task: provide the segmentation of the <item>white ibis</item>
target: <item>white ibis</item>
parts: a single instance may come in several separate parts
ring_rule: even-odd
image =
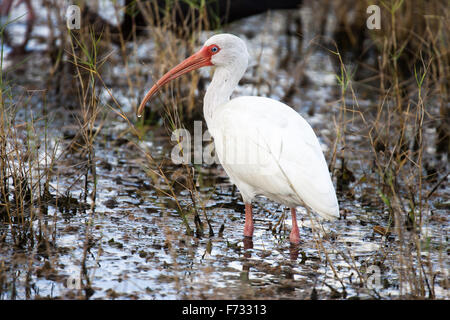
[[[339,217],[339,209],[336,195],[324,156],[317,138],[311,126],[292,108],[276,100],[255,96],[243,96],[230,100],[231,95],[247,68],[249,56],[245,43],[240,38],[230,34],[219,34],[211,37],[198,52],[189,57],[162,76],[148,92],[142,101],[137,112],[141,115],[148,100],[166,83],[190,71],[207,66],[216,66],[212,81],[205,94],[203,111],[209,132],[213,136],[217,155],[223,167],[233,183],[238,187],[245,203],[245,217],[244,236],[253,237],[254,226],[252,214],[252,200],[257,196],[263,196],[291,208],[292,224],[290,242],[297,245],[300,241],[299,231],[296,218],[296,207],[305,205],[311,208],[314,212],[327,219]]]

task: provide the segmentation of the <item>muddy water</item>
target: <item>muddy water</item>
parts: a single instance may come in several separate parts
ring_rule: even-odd
[[[123,133],[127,126],[120,117],[110,117],[95,142],[97,177],[97,190],[95,202],[88,196],[84,199],[84,159],[63,149],[71,141],[65,141],[61,132],[69,136],[73,133],[75,120],[59,110],[52,117],[49,133],[61,146],[62,155],[55,169],[57,173],[52,185],[55,195],[71,197],[72,203],[66,207],[57,202],[50,205],[41,225],[35,220],[32,227],[42,229],[47,238],[43,245],[26,248],[12,246],[11,231],[14,225],[1,223],[0,263],[7,282],[0,297],[20,299],[31,298],[150,299],[183,299],[188,298],[223,299],[308,299],[395,298],[401,295],[397,256],[399,244],[396,234],[384,238],[374,231],[374,227],[387,227],[389,219],[373,186],[362,183],[353,186],[356,197],[341,192],[338,196],[343,216],[335,222],[316,221],[305,212],[299,213],[301,242],[297,248],[289,245],[290,217],[285,209],[265,199],[259,199],[254,207],[255,229],[253,242],[243,239],[244,207],[238,191],[234,190],[221,166],[195,166],[196,204],[204,230],[203,235],[195,235],[193,202],[187,190],[175,187],[176,200],[167,194],[170,190],[162,178],[151,178],[143,151],[150,153],[170,176],[183,175],[185,169],[170,162],[171,144],[168,131],[153,127],[142,140]],[[305,72],[311,82],[307,88],[293,97],[291,103],[312,125],[320,137],[324,152],[328,150],[334,135],[333,118],[337,111],[326,97],[332,96],[335,85],[331,67],[325,56],[312,54]],[[260,65],[268,67],[261,76],[272,82],[256,86],[252,81],[256,66],[251,66],[236,94],[261,94],[282,100],[293,79],[287,70],[274,71],[275,47],[267,44],[287,41],[278,33],[285,27],[276,25],[268,32],[254,30],[260,19],[252,18],[243,23],[232,25],[228,31],[241,35],[255,34],[247,40],[254,55],[259,57]],[[448,232],[445,208],[431,208],[436,219],[428,221],[423,237],[429,245],[423,253],[437,275],[433,284],[437,298],[447,298],[448,294],[443,286],[448,266],[446,247]],[[132,110],[127,91],[115,81],[111,88],[124,110]],[[368,170],[355,159],[350,158],[349,165],[359,180]],[[188,236],[179,211],[177,201],[187,214],[187,220],[194,233]],[[439,190],[440,201],[449,190]],[[209,235],[208,219],[214,235]],[[284,20],[276,15],[272,21]],[[357,139],[348,143],[362,143]]]
[[[70,211],[50,206],[45,220],[47,230],[51,230],[50,245],[43,251],[32,252],[33,258],[29,260],[29,253],[7,246],[8,240],[2,245],[2,262],[10,266],[9,280],[15,287],[14,298],[72,298],[88,296],[92,299],[178,299],[193,298],[218,299],[255,298],[278,299],[394,298],[399,295],[398,284],[393,257],[396,253],[396,236],[385,238],[373,232],[373,226],[386,226],[387,221],[379,211],[359,206],[359,202],[340,197],[340,205],[347,215],[334,222],[312,222],[306,212],[300,215],[301,244],[297,247],[291,247],[288,240],[290,219],[282,207],[261,198],[255,205],[255,233],[252,244],[242,237],[244,219],[242,202],[238,192],[234,192],[222,169],[215,166],[197,168],[196,181],[200,196],[197,200],[200,212],[205,211],[215,235],[209,236],[205,216],[201,213],[204,230],[204,236],[187,235],[173,198],[161,194],[144,171],[145,162],[140,151],[126,143],[117,143],[112,125],[107,131],[109,137],[96,145],[98,183],[95,207],[72,205]],[[171,145],[160,138],[158,143],[146,144],[154,156],[163,156],[170,151]],[[380,271],[380,278],[375,280],[376,289],[367,289],[364,283],[369,270]],[[176,198],[188,212],[193,203],[185,190],[179,189]],[[64,190],[72,180],[69,167],[58,169],[65,172],[59,179],[59,189]],[[79,188],[72,187],[71,197],[80,198],[82,187],[81,183]],[[436,230],[443,227],[436,223],[429,225],[434,235],[442,234]],[[77,290],[78,284],[89,285],[89,291]],[[445,298],[445,291],[437,285],[435,291]],[[188,218],[191,228],[196,229],[190,213]],[[11,298],[11,292],[2,292],[2,298]],[[86,272],[81,269],[84,251]],[[180,168],[167,166],[166,171],[175,170]],[[439,265],[436,251],[432,259]],[[157,188],[166,189],[162,183]]]
[[[299,212],[299,223],[302,242],[297,248],[289,245],[290,218],[288,212],[278,205],[262,198],[254,206],[255,232],[252,244],[243,238],[244,208],[239,192],[234,190],[222,168],[216,165],[195,166],[196,204],[204,230],[203,236],[196,236],[192,201],[188,191],[180,187],[174,187],[177,200],[166,194],[170,190],[162,178],[152,179],[143,150],[153,156],[171,178],[185,174],[185,167],[173,165],[169,159],[172,146],[168,132],[160,128],[154,128],[140,141],[132,137],[128,140],[121,137],[126,126],[116,118],[107,123],[95,143],[97,175],[97,191],[95,204],[89,196],[84,200],[83,158],[76,154],[64,153],[55,169],[57,173],[52,185],[62,197],[67,189],[74,202],[66,208],[62,205],[49,205],[47,216],[42,217],[49,242],[44,248],[20,249],[10,244],[11,226],[6,223],[1,226],[5,238],[1,245],[1,258],[10,290],[2,292],[2,298],[59,298],[122,299],[183,299],[188,298],[223,299],[308,299],[395,298],[400,295],[396,255],[399,247],[397,235],[383,237],[372,230],[377,226],[387,227],[389,218],[371,185],[355,186],[356,193],[366,194],[372,191],[371,202],[361,195],[355,199],[343,193],[338,194],[341,210],[345,215],[333,222],[311,220],[307,212]],[[444,247],[448,226],[445,221],[437,220],[428,222],[425,237],[433,246],[424,256],[430,256],[434,271],[444,275],[447,261]],[[185,211],[194,235],[187,235],[176,201]],[[438,274],[435,284],[436,297],[445,298],[448,293],[440,285],[444,279]],[[434,209],[434,216],[446,217],[445,209]],[[375,287],[368,289],[366,280],[370,276]],[[214,235],[209,236],[208,218]],[[58,131],[51,128],[50,133],[57,137]],[[78,290],[79,286],[87,286],[90,290]],[[361,176],[364,172],[355,170],[354,175]]]

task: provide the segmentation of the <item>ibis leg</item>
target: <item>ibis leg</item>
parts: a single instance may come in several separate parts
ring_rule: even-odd
[[[300,243],[300,238],[298,224],[297,226],[296,210],[295,208],[291,208],[292,225],[292,229],[290,235],[290,242],[294,244],[296,244]]]
[[[251,204],[247,204],[246,202],[245,207],[245,219],[244,232],[244,236],[248,237],[252,237],[253,236],[254,226],[252,214],[252,208]]]

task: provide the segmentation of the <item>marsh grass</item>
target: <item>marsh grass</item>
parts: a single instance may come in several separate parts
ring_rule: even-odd
[[[445,259],[441,261],[441,269],[433,266],[429,255],[424,254],[424,230],[432,214],[431,189],[435,190],[437,183],[430,186],[426,166],[431,160],[426,151],[430,146],[446,156],[445,140],[448,134],[446,75],[448,71],[448,11],[443,2],[437,1],[426,8],[418,2],[396,1],[379,1],[379,6],[383,8],[383,30],[369,33],[370,46],[362,50],[378,52],[378,57],[373,65],[368,65],[363,61],[356,67],[348,62],[348,53],[343,54],[338,44],[334,43],[334,48],[326,50],[335,59],[337,69],[336,78],[338,93],[334,143],[328,156],[330,169],[336,179],[338,191],[341,197],[358,197],[353,189],[362,190],[363,186],[369,186],[378,200],[380,214],[385,215],[386,230],[396,235],[397,251],[386,251],[384,247],[387,237],[381,238],[379,255],[371,257],[362,267],[356,263],[350,251],[337,250],[337,254],[343,257],[354,270],[360,282],[367,287],[367,276],[365,269],[372,264],[379,265],[382,269],[390,258],[396,273],[401,297],[435,298],[434,284],[438,276],[444,283],[443,287],[448,287],[447,277],[439,272],[445,264]],[[151,77],[155,80],[169,69],[194,51],[202,23],[194,26],[194,30],[186,30],[186,26],[182,26],[179,32],[170,33],[173,23],[167,14],[164,19],[155,21],[150,11],[156,9],[149,3],[137,3],[146,18],[152,38],[155,42],[154,61],[159,61]],[[178,80],[171,86],[164,88],[158,102],[162,107],[164,122],[169,135],[174,129],[184,127],[185,121],[196,117],[195,110],[200,110],[201,93],[193,90],[201,85],[199,76],[194,73]],[[171,197],[177,202],[179,211],[188,234],[193,234],[173,187],[176,184],[190,192],[198,237],[202,235],[198,222],[198,208],[206,198],[200,196],[196,190],[195,176],[187,165],[182,167],[183,184],[179,179],[171,180],[159,165],[157,176],[162,177],[169,188]],[[350,13],[355,17],[365,17],[365,4],[359,4],[354,8],[348,8],[348,4],[331,5],[326,1],[328,7],[339,11],[337,25],[342,27],[353,45],[358,44],[357,36],[351,27],[366,22],[360,18],[352,25],[345,21]],[[313,231],[318,250],[343,287],[341,296],[345,297],[345,286],[335,270],[331,256],[336,250],[320,223],[310,216],[313,222]],[[368,107],[359,105],[361,88],[372,90],[376,103]],[[425,139],[425,128],[436,128],[438,134],[436,142]],[[443,166],[438,164],[439,184],[443,184],[448,174]],[[368,79],[362,79],[358,69],[367,68],[371,73]],[[296,69],[300,75],[308,54],[303,61],[295,61]],[[365,168],[363,176],[355,177],[355,166]],[[350,137],[365,141],[358,146],[348,141]],[[283,215],[277,224],[279,231],[283,230]],[[375,297],[380,297],[376,290],[370,290]],[[294,62],[287,60],[282,62],[288,66]],[[440,108],[433,108],[428,106],[438,104]],[[299,85],[300,80],[296,78],[295,85]]]
[[[54,230],[47,222],[53,218],[48,215],[48,206],[59,200],[63,203],[66,199],[58,193],[51,182],[55,177],[53,167],[57,158],[58,142],[49,138],[46,93],[42,91],[34,91],[15,100],[16,88],[9,78],[7,71],[3,70],[3,57],[0,66],[1,75],[0,80],[0,175],[1,182],[0,199],[0,219],[7,228],[3,228],[0,238],[2,242],[6,241],[18,251],[26,251],[49,256],[43,268],[48,271],[52,269],[57,260],[53,253],[55,237]],[[7,279],[11,266],[3,263],[0,272],[0,293],[9,292],[9,296],[14,299],[16,295],[15,285],[16,277],[12,279]],[[30,298],[32,294],[30,286],[34,266],[34,262],[31,258],[25,265],[25,275],[26,297]],[[31,105],[31,101],[41,100],[43,107],[42,112],[35,112]],[[2,54],[4,49],[3,34],[8,23],[0,30]]]
[[[381,1],[377,4],[384,9],[382,17],[382,30],[370,32],[372,43],[379,53],[376,67],[378,74],[370,80],[378,79],[378,85],[372,89],[378,94],[378,103],[368,110],[361,107],[358,102],[358,83],[347,67],[337,47],[335,51],[330,50],[331,54],[337,56],[340,73],[335,75],[340,89],[339,112],[336,122],[336,142],[334,146],[331,164],[332,171],[336,172],[338,189],[343,191],[342,185],[349,183],[345,179],[346,159],[354,158],[355,154],[362,153],[364,158],[357,159],[361,165],[373,166],[362,179],[368,179],[385,206],[387,228],[398,236],[398,251],[385,253],[394,255],[398,275],[400,295],[421,298],[435,298],[434,283],[436,276],[441,272],[434,270],[428,254],[424,254],[424,228],[433,214],[432,203],[427,195],[433,185],[426,182],[429,178],[426,167],[429,163],[434,161],[428,154],[427,149],[434,148],[439,149],[442,142],[441,126],[448,121],[443,115],[442,109],[449,109],[441,102],[448,99],[445,83],[448,70],[448,9],[443,2],[437,1],[426,7],[419,1]],[[366,150],[356,149],[347,143],[347,139],[351,134],[346,130],[358,122],[367,129],[358,132],[370,142]],[[442,180],[448,175],[445,163],[447,150],[442,151],[444,161],[437,169]],[[438,134],[435,142],[426,139],[425,130],[430,127],[435,128]],[[445,274],[441,279],[448,285]],[[335,163],[339,159],[340,167]],[[350,107],[346,101],[352,102]]]
[[[60,72],[74,71],[73,85],[78,90],[56,89],[56,94],[69,95],[77,91],[80,110],[72,114],[78,125],[78,129],[70,142],[61,141],[61,137],[54,137],[54,133],[47,133],[55,114],[48,107],[48,90],[27,91],[16,99],[17,92],[21,91],[9,77],[9,73],[28,61],[19,61],[16,66],[3,70],[4,30],[8,23],[0,30],[2,42],[1,49],[2,53],[0,85],[0,159],[1,194],[0,199],[0,219],[9,226],[2,231],[1,240],[14,244],[15,248],[33,253],[26,263],[30,273],[41,263],[34,256],[43,254],[47,257],[37,276],[54,274],[57,281],[64,282],[64,276],[57,275],[55,266],[59,261],[54,245],[57,236],[56,229],[59,212],[66,214],[81,211],[85,212],[90,207],[90,217],[85,225],[85,238],[83,254],[81,261],[81,275],[84,280],[84,296],[89,296],[92,292],[86,267],[86,259],[90,245],[97,191],[97,181],[95,147],[96,139],[102,127],[105,117],[98,96],[98,86],[104,86],[99,70],[108,57],[98,57],[101,36],[94,33],[89,27],[76,34],[63,30],[67,37],[61,36],[58,40],[64,40],[57,49],[56,58],[49,49],[50,59],[53,63],[49,71],[48,84],[52,85],[54,78],[61,81]],[[72,183],[65,189],[60,189],[58,182],[65,173],[59,171],[59,164],[67,156],[77,154],[80,161],[74,165],[81,169],[73,178]],[[1,281],[0,293],[9,292],[9,298],[16,298],[15,285],[17,278],[10,281]],[[84,177],[84,190],[78,200],[72,196],[73,189],[78,188]],[[11,271],[11,266],[3,266],[0,270],[0,278],[4,279]],[[62,22],[60,7],[56,4],[47,14],[54,13]],[[25,278],[29,287],[35,274],[31,274]],[[52,28],[51,41],[56,42],[55,32]],[[27,298],[32,292],[27,289]],[[42,106],[36,108],[34,104]]]
[[[165,63],[156,63],[157,69],[153,69],[151,76],[154,81],[196,49],[199,36],[205,24],[209,23],[207,18],[206,1],[201,1],[189,1],[190,12],[188,15],[193,23],[189,24],[176,25],[175,17],[173,12],[179,10],[179,1],[168,2],[165,8],[159,8],[155,2],[136,2],[135,8],[125,8],[125,14],[130,14],[137,9],[142,13],[146,22],[154,44],[154,49],[151,55],[152,61],[160,61]],[[156,185],[160,184],[154,179],[162,179],[164,186],[168,187],[168,191],[158,189],[162,194],[171,197],[175,202],[183,224],[188,235],[194,235],[187,216],[192,216],[195,227],[195,233],[196,237],[203,237],[205,233],[203,229],[208,228],[210,237],[214,234],[209,218],[196,186],[195,170],[185,163],[180,170],[172,172],[156,162],[154,158],[147,152],[147,171]],[[166,129],[169,137],[174,130],[184,127],[185,120],[192,119],[199,116],[199,111],[201,107],[196,90],[200,85],[200,78],[198,74],[192,73],[175,81],[170,87],[161,89],[166,93],[171,92],[171,98],[167,101],[159,99],[159,104],[163,108],[147,108],[142,118],[138,120],[138,127],[145,128],[146,124],[151,123],[162,115],[162,124]],[[183,207],[180,203],[176,189],[188,190],[192,204],[188,207]],[[144,91],[140,92],[139,97],[143,97],[148,89],[139,81],[135,84]],[[124,44],[121,43],[123,60],[128,60]],[[138,46],[137,39],[133,37],[134,49]],[[126,67],[127,78],[130,78],[130,69]],[[160,9],[165,13],[161,16],[156,14]],[[134,73],[133,78],[142,79],[138,75]],[[206,228],[201,219],[202,214],[206,223]],[[181,150],[183,154],[192,150]],[[137,100],[136,109],[141,100]],[[116,17],[118,15],[116,6]],[[181,143],[178,139],[177,144]]]
[[[168,157],[156,158],[141,143],[155,127],[164,127],[168,137],[177,129],[189,126],[190,121],[201,118],[205,80],[197,73],[190,73],[164,88],[142,118],[134,120],[134,113],[149,84],[196,50],[209,14],[206,1],[190,1],[192,24],[177,25],[173,14],[180,1],[172,1],[163,9],[151,1],[137,1],[127,8],[114,3],[115,15],[143,13],[152,47],[144,61],[139,61],[137,48],[149,39],[138,38],[133,32],[131,39],[125,39],[119,25],[119,54],[122,61],[127,94],[133,110],[127,113],[104,79],[104,68],[112,57],[111,35],[107,29],[98,31],[88,24],[78,31],[69,31],[62,27],[64,19],[59,1],[47,1],[48,13],[57,19],[60,33],[50,27],[49,52],[51,63],[48,84],[61,101],[71,98],[78,109],[73,112],[77,127],[76,132],[63,153],[59,152],[60,141],[53,140],[48,133],[50,117],[49,92],[38,91],[18,97],[0,62],[0,177],[1,183],[0,216],[9,229],[0,235],[0,241],[10,240],[18,248],[27,248],[32,252],[46,253],[50,260],[39,270],[50,273],[58,258],[51,252],[57,233],[47,221],[56,221],[58,210],[49,211],[49,205],[68,211],[75,202],[89,217],[85,225],[83,256],[80,260],[84,294],[78,292],[77,297],[90,297],[92,275],[86,266],[95,216],[97,185],[96,143],[110,113],[128,124],[129,129],[124,135],[143,155],[146,174],[159,194],[172,200],[185,234],[190,237],[204,238],[216,235],[210,222],[212,214],[206,204],[214,192],[200,193],[202,168],[187,165],[173,166]],[[320,222],[308,211],[314,240],[320,259],[333,274],[341,288],[329,288],[345,299],[346,279],[341,278],[333,261],[334,256],[341,256],[353,270],[359,285],[367,287],[367,266],[375,264],[382,268],[392,267],[395,272],[401,298],[435,298],[435,285],[438,280],[441,287],[448,288],[448,275],[438,270],[446,270],[447,261],[446,242],[439,243],[440,267],[431,262],[427,228],[433,216],[435,196],[447,180],[448,142],[448,91],[449,57],[448,50],[449,10],[442,1],[431,2],[394,0],[376,2],[382,9],[382,30],[369,32],[362,52],[375,54],[371,63],[354,56],[357,64],[348,62],[348,49],[335,41],[326,50],[321,38],[319,47],[336,62],[336,100],[331,103],[334,129],[326,158],[336,183],[339,198],[364,204],[367,198],[376,207],[375,214],[382,215],[386,232],[378,241],[379,251],[364,261],[356,261],[350,248],[341,249]],[[366,2],[362,1],[352,9],[348,2],[323,0],[324,10],[317,11],[318,21],[324,21],[330,9],[336,15],[339,32],[346,34],[351,44],[358,44],[357,26],[364,22]],[[283,97],[289,100],[299,92],[308,58],[313,50],[311,46],[299,56],[300,46],[289,48],[279,68],[294,70],[295,80]],[[55,182],[59,180],[58,162],[66,155],[77,156],[79,170],[72,186],[63,191]],[[0,263],[0,292],[11,292],[10,297],[15,298],[13,286],[6,277],[8,266]],[[255,68],[253,84],[260,94],[269,82],[268,95],[272,93],[269,79],[265,79],[261,68]],[[284,211],[273,227],[274,237],[281,243],[287,239]],[[371,91],[370,104],[361,104],[361,93]],[[82,183],[83,194],[76,200],[70,193]],[[43,106],[42,114],[36,114],[32,104],[38,100]],[[103,89],[110,98],[111,104],[100,100],[99,94]],[[294,37],[302,38],[300,23],[296,21]],[[32,274],[35,260],[29,259],[26,272]],[[151,64],[150,74],[144,74],[140,67]],[[65,74],[70,74],[69,85],[62,85]],[[187,191],[190,204],[186,202],[180,191]],[[373,297],[380,298],[378,291],[367,289]],[[175,237],[171,231],[166,230],[168,242]],[[430,139],[427,129],[435,130],[435,138]],[[345,219],[348,207],[341,210],[341,219]],[[177,256],[176,248],[170,247],[170,255]],[[436,150],[437,156],[429,155],[428,149]],[[387,233],[393,234],[396,240],[389,240]],[[360,71],[366,71],[370,76],[362,77]],[[165,13],[161,16],[154,13],[159,10]]]

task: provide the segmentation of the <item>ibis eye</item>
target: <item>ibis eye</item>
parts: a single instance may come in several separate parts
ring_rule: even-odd
[[[218,51],[218,47],[216,46],[215,46],[211,48],[211,52],[214,53],[216,53]]]

